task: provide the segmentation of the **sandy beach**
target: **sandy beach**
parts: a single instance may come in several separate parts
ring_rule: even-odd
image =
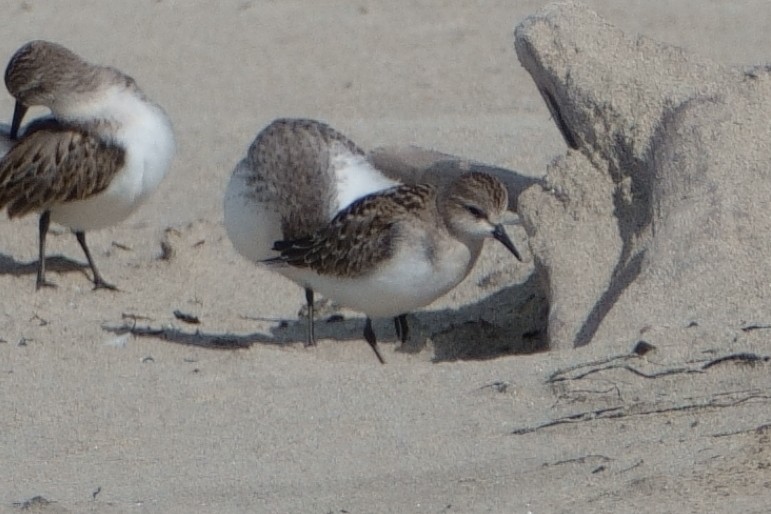
[[[88,236],[102,273],[121,291],[93,291],[79,246],[67,230],[54,226],[48,241],[50,278],[59,288],[36,291],[37,216],[0,221],[0,382],[0,512],[81,513],[342,513],[767,512],[771,503],[771,379],[767,330],[747,328],[743,319],[719,331],[691,325],[655,327],[639,337],[657,348],[643,358],[631,353],[636,340],[609,341],[574,350],[544,351],[543,335],[527,333],[543,305],[524,228],[509,226],[509,234],[525,258],[518,264],[500,244],[488,243],[472,274],[454,290],[409,318],[414,338],[400,348],[389,319],[374,324],[387,365],[379,365],[362,337],[363,315],[321,301],[317,347],[305,347],[302,288],[243,259],[234,251],[223,229],[222,200],[227,179],[258,131],[279,116],[323,119],[365,148],[414,144],[538,178],[567,147],[529,74],[518,64],[512,29],[547,2],[463,1],[231,1],[39,2],[28,0],[6,4],[0,35],[0,63],[30,39],[58,41],[91,62],[115,66],[131,76],[173,119],[178,153],[158,192],[126,222]],[[739,2],[594,0],[585,4],[633,38],[638,33],[724,64],[766,64],[771,46],[771,3],[761,0]],[[14,99],[0,94],[0,122],[10,123]]]

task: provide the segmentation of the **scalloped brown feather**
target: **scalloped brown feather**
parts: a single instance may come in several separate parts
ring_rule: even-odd
[[[40,123],[24,136],[0,161],[0,209],[7,208],[8,216],[12,218],[47,209],[58,203],[85,199],[106,189],[113,178],[123,167],[125,160],[125,152],[123,148],[107,142],[84,130],[66,126],[51,120]]]
[[[392,241],[399,237],[399,223],[426,216],[426,205],[435,205],[437,192],[435,187],[425,184],[399,186],[361,198],[336,215],[329,225],[311,236],[295,240],[278,241],[274,246],[274,250],[279,251],[281,256],[266,262],[283,262],[296,267],[308,267],[321,274],[345,277],[357,276],[391,257],[395,246]],[[358,248],[354,254],[349,251],[351,247]]]

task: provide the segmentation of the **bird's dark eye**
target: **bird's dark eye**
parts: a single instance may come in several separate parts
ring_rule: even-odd
[[[478,219],[482,219],[487,217],[486,216],[485,214],[482,210],[475,206],[471,205],[467,205],[466,207],[465,205],[466,210],[473,216]]]

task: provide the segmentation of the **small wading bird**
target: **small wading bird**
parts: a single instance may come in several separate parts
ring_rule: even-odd
[[[428,304],[457,285],[471,271],[486,238],[496,238],[519,259],[519,255],[500,224],[507,206],[507,190],[496,178],[476,172],[464,175],[443,189],[428,185],[406,186],[388,178],[369,163],[363,151],[345,136],[321,122],[299,119],[277,119],[259,133],[244,158],[233,171],[224,199],[225,225],[234,248],[246,258],[288,277],[304,288],[309,309],[308,344],[314,344],[313,304],[314,290],[347,307],[367,314],[364,336],[382,363],[370,317],[393,317],[398,337],[403,343],[408,338],[407,312]]]
[[[342,305],[367,315],[364,336],[380,362],[385,363],[378,349],[371,321],[372,317],[393,317],[398,337],[403,343],[408,337],[406,313],[429,304],[455,287],[468,275],[479,256],[485,239],[493,238],[499,241],[520,261],[520,256],[501,224],[508,204],[507,191],[498,179],[482,173],[467,173],[442,189],[426,184],[398,186],[365,196],[338,213],[329,225],[304,238],[275,242],[274,248],[281,256],[264,261],[271,266],[292,268],[296,280]]]
[[[74,232],[92,271],[95,288],[116,289],[102,278],[86,243],[86,232],[114,225],[129,216],[157,187],[169,168],[175,149],[174,137],[170,120],[160,107],[146,98],[132,78],[113,68],[90,64],[63,46],[45,41],[33,41],[21,47],[10,60],[5,72],[5,86],[16,100],[11,129],[11,139],[18,139],[0,161],[0,209],[6,208],[9,218],[39,212],[39,257],[37,273],[37,288],[54,285],[46,280],[45,269],[46,236],[51,221],[64,225]],[[30,106],[49,107],[51,116],[31,122],[19,136],[22,119]]]

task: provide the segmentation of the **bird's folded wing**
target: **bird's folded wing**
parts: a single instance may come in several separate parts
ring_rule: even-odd
[[[63,127],[53,122],[43,124],[26,133],[24,137],[10,149],[0,162],[0,209],[7,207],[9,217],[21,216],[50,207],[54,204],[85,199],[106,189],[114,177],[123,167],[125,160],[125,150],[116,144],[109,143],[88,132]]]
[[[342,277],[355,277],[373,268],[393,254],[395,240],[398,236],[400,222],[411,215],[411,211],[419,208],[421,201],[416,201],[416,197],[424,198],[435,193],[432,187],[422,186],[400,186],[361,198],[337,214],[328,226],[307,237],[275,243],[273,249],[281,255],[263,262],[270,264],[285,264],[300,268],[309,268],[320,274]]]

